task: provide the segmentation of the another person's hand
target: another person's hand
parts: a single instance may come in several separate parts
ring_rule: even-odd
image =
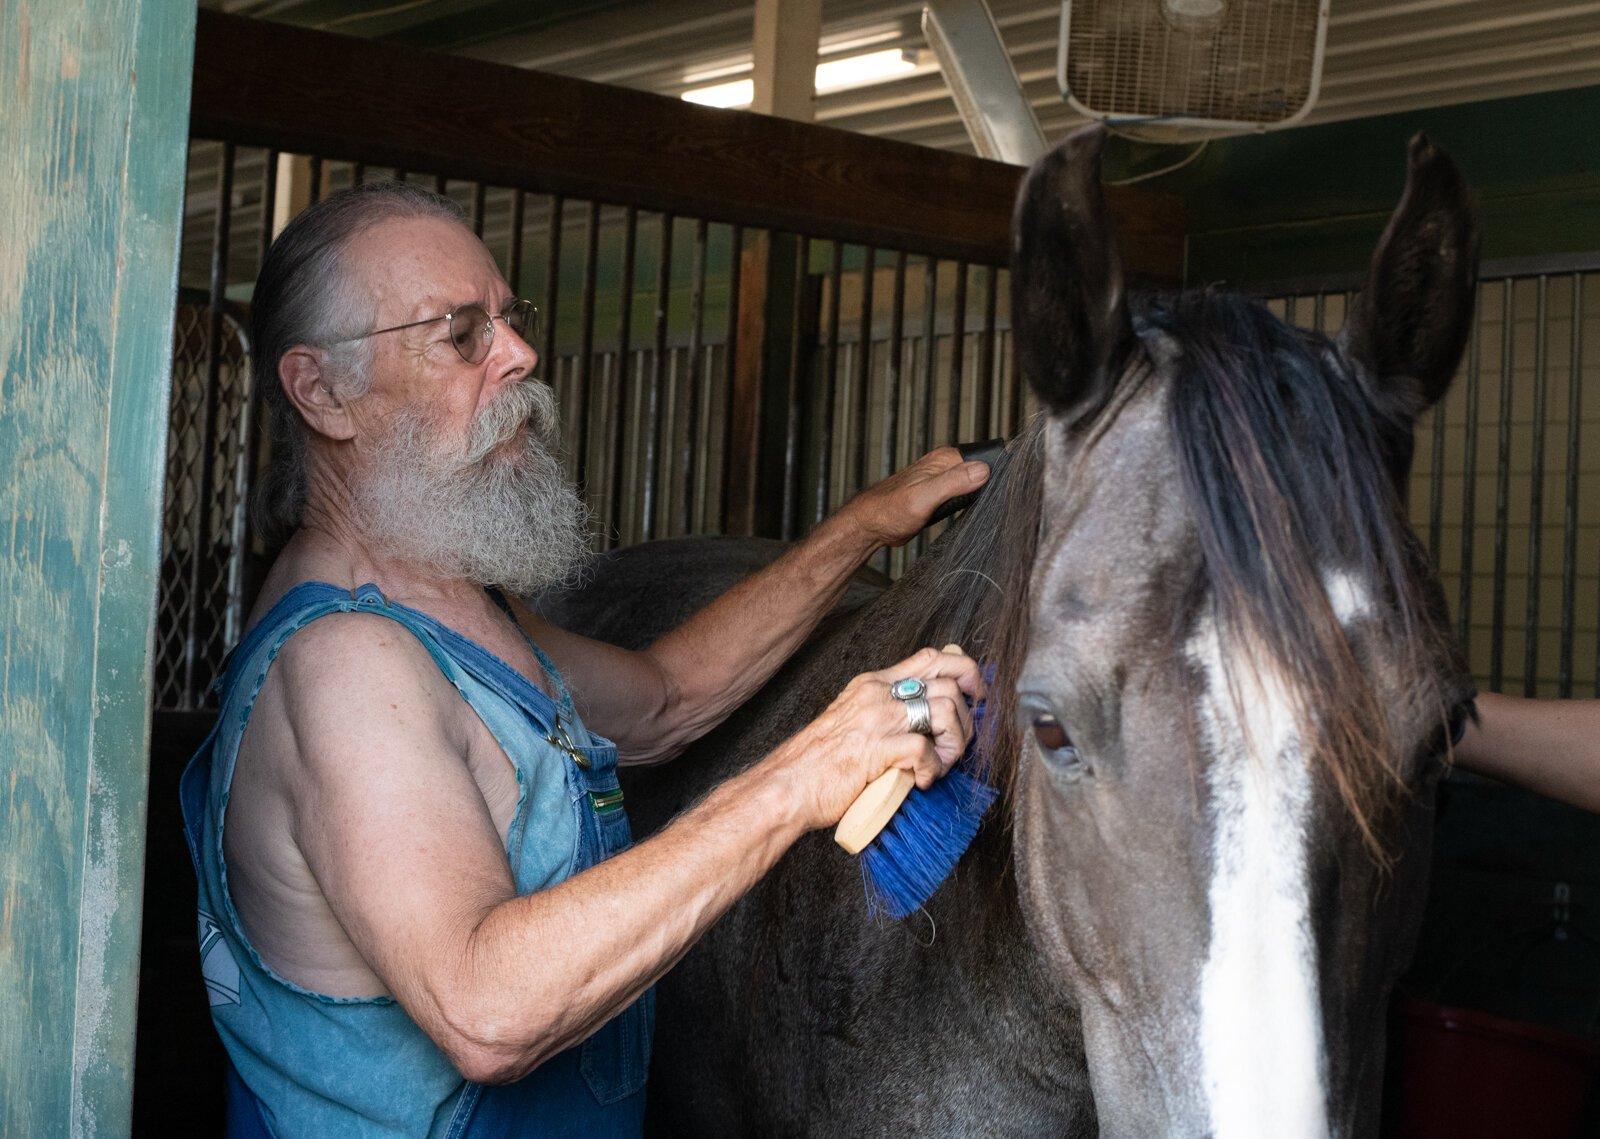
[[[862,491],[842,507],[838,514],[852,518],[878,545],[900,546],[922,530],[937,507],[949,499],[975,491],[988,479],[989,467],[981,461],[964,461],[956,449],[948,446],[935,449],[912,464]]]
[[[975,704],[985,693],[977,663],[965,655],[926,648],[890,668],[857,676],[818,718],[778,748],[779,769],[794,779],[807,829],[833,826],[870,781],[895,766],[912,771],[918,786],[926,790],[962,757],[973,731],[969,699]],[[890,695],[890,687],[895,681],[915,677],[925,682],[931,722],[931,736],[912,732],[906,704]]]

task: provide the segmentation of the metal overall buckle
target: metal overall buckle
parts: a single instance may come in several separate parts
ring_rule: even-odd
[[[560,718],[559,712],[555,719],[554,726],[545,736],[547,742],[568,754],[580,768],[587,770],[591,765],[590,759],[575,745]]]

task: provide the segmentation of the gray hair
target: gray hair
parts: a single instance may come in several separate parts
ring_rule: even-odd
[[[304,344],[323,349],[329,388],[342,399],[360,398],[370,388],[373,341],[349,339],[369,330],[376,309],[375,298],[363,295],[350,281],[343,254],[357,235],[386,220],[435,217],[466,224],[462,210],[447,197],[404,182],[382,180],[330,194],[295,217],[276,238],[262,263],[251,302],[253,375],[262,386],[271,428],[274,457],[272,467],[257,492],[254,505],[256,529],[271,546],[283,541],[300,525],[306,499],[308,430],[296,407],[285,396],[278,373],[280,361],[291,349]]]

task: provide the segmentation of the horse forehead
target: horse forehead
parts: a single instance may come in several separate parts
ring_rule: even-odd
[[[1176,564],[1187,562],[1186,552],[1193,544],[1193,531],[1184,512],[1180,467],[1168,419],[1169,389],[1164,383],[1147,382],[1113,412],[1113,420],[1081,437],[1054,419],[1046,427],[1045,509],[1041,520],[1040,555],[1034,566],[1034,594],[1066,619],[1086,619],[1133,604]]]

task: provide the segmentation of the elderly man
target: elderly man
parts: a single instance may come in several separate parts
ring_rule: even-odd
[[[256,362],[273,406],[281,455],[268,503],[290,534],[226,674],[219,725],[184,777],[184,810],[199,878],[203,967],[215,1022],[230,1054],[230,1132],[280,1135],[624,1135],[639,1131],[652,1013],[650,985],[807,830],[832,825],[872,777],[899,765],[926,787],[957,760],[972,730],[966,700],[982,690],[970,659],[929,649],[887,670],[857,678],[815,722],[644,843],[631,846],[614,765],[666,761],[729,714],[799,645],[870,553],[912,536],[941,501],[979,486],[988,470],[944,448],[856,498],[791,552],[642,653],[626,652],[551,628],[511,598],[571,576],[585,549],[583,509],[550,450],[556,427],[550,390],[534,379],[530,305],[512,297],[493,260],[446,198],[394,183],[351,190],[312,206],[283,232],[264,261],[253,304]],[[890,697],[888,682],[913,675],[926,683],[930,727]]]

